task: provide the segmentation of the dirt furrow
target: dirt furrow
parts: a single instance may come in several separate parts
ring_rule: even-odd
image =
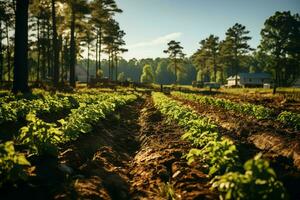
[[[277,126],[273,126],[267,122],[260,122],[250,117],[233,112],[211,106],[199,104],[199,103],[184,99],[173,97],[174,99],[182,102],[186,105],[190,106],[200,115],[207,117],[213,121],[218,126],[220,133],[234,141],[239,148],[241,156],[240,156],[244,161],[250,158],[259,151],[264,152],[265,156],[269,157],[273,167],[278,173],[279,178],[283,181],[290,194],[294,197],[299,197],[300,194],[297,188],[300,184],[300,147],[299,134],[289,132],[285,129]]]
[[[140,132],[140,137],[141,148],[133,160],[131,166],[130,174],[131,184],[131,194],[133,199],[170,199],[170,197],[177,199],[216,199],[216,194],[214,194],[209,190],[208,179],[207,175],[201,172],[201,166],[188,166],[182,156],[186,152],[190,149],[190,145],[179,138],[184,133],[176,124],[166,123],[164,117],[155,109],[151,100],[149,99],[141,113],[140,122],[141,129]]]
[[[94,127],[94,131],[90,136],[84,137],[66,146],[64,151],[60,155],[59,159],[61,168],[66,174],[70,173],[70,177],[62,190],[55,195],[55,199],[115,199],[117,200],[130,199],[129,191],[130,191],[128,171],[130,160],[134,157],[135,153],[139,148],[139,144],[137,139],[140,128],[138,122],[140,111],[144,103],[144,99],[139,99],[138,101],[119,110],[110,116],[103,122]]]
[[[232,133],[233,137],[237,137],[237,141],[246,141],[249,143],[254,144],[257,148],[265,151],[269,151],[274,153],[285,157],[290,158],[294,161],[294,165],[300,170],[300,137],[299,133],[284,128],[279,126],[278,123],[267,120],[257,120],[250,116],[243,115],[236,112],[226,110],[212,106],[206,105],[205,106],[196,102],[179,98],[173,97],[173,98],[193,107],[199,114],[207,117],[213,120],[217,125],[231,133]]]
[[[35,171],[36,175],[31,177],[20,188],[11,188],[2,193],[1,199],[30,199],[34,200],[45,199],[67,200],[80,199],[126,200],[147,199],[167,199],[174,198],[179,200],[206,199],[216,199],[217,195],[210,190],[209,179],[207,175],[202,172],[200,165],[188,166],[182,155],[191,149],[190,144],[180,139],[184,131],[174,123],[167,123],[165,118],[155,108],[149,94],[135,102],[118,110],[96,125],[91,133],[82,136],[77,140],[62,146],[58,157],[38,157],[31,160],[32,164],[36,167]]]

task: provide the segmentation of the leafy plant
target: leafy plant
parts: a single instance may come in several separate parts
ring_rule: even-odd
[[[81,134],[90,132],[94,124],[95,124],[106,117],[106,115],[114,111],[118,107],[126,104],[137,99],[136,95],[105,94],[103,97],[101,93],[96,99],[94,94],[90,96],[84,95],[87,100],[90,104],[84,103],[83,98],[80,104],[79,108],[72,110],[68,117],[65,118],[58,121],[61,125],[61,127],[54,123],[47,123],[37,117],[35,113],[30,113],[26,116],[26,120],[29,122],[27,126],[20,128],[20,134],[17,140],[22,144],[27,145],[29,149],[30,153],[40,155],[56,155],[58,151],[58,145],[72,140],[76,140]],[[95,101],[93,103],[89,101],[92,97]],[[54,106],[58,108],[60,106]]]
[[[14,144],[12,141],[8,141],[0,145],[0,187],[5,183],[7,182],[14,183],[18,181],[19,180],[26,180],[27,178],[27,174],[25,168],[31,164],[28,162],[23,154],[15,151]]]
[[[180,98],[183,98],[198,102],[203,104],[215,106],[222,108],[226,110],[231,110],[235,111],[249,115],[251,115],[258,119],[270,119],[274,115],[274,111],[272,109],[266,108],[264,106],[247,103],[242,104],[230,101],[225,99],[212,97],[196,95],[194,94],[187,94],[179,92],[172,92],[172,95],[176,96]]]
[[[191,149],[188,154],[185,155],[189,165],[193,162],[198,161],[205,165],[207,165],[208,171],[208,173],[210,176],[218,174],[222,174],[226,172],[232,171],[238,168],[239,164],[237,151],[236,147],[231,141],[224,139],[220,141],[212,141],[208,142],[206,146],[205,146],[201,149]]]
[[[188,140],[197,148],[193,148],[184,156],[187,160],[189,164],[194,163],[198,163],[207,168],[207,172],[211,177],[215,175],[223,175],[215,177],[212,181],[212,188],[219,190],[221,194],[220,199],[286,199],[284,188],[281,182],[277,180],[274,171],[269,167],[269,163],[261,158],[261,155],[256,156],[253,160],[248,161],[244,164],[245,174],[240,174],[241,166],[238,155],[238,151],[232,141],[222,138],[218,132],[215,125],[211,123],[208,119],[193,112],[191,108],[180,103],[160,93],[153,93],[152,95],[155,106],[163,114],[170,119],[167,120],[176,122],[187,131],[182,135],[182,139]],[[214,103],[229,108],[230,106],[223,101],[218,100]],[[214,100],[207,97],[203,97],[203,101],[212,103]],[[252,104],[240,109],[251,110],[253,110]],[[254,107],[259,110],[254,112],[261,113],[258,115],[263,115],[263,109],[260,110],[260,107]]]
[[[296,130],[300,130],[300,114],[293,113],[291,112],[285,111],[283,112],[278,115],[277,120],[283,123],[285,123],[289,125],[294,127]]]
[[[246,199],[244,200],[263,199],[273,200],[280,199],[287,199],[286,192],[281,182],[277,180],[276,175],[273,169],[269,165],[268,161],[261,158],[263,154],[257,154],[253,159],[249,160],[244,164],[244,168],[245,172],[243,174],[239,172],[230,172],[223,175],[215,177],[211,182],[212,184],[212,189],[217,189],[221,194],[220,199],[227,199],[225,200],[234,199]]]
[[[20,128],[20,134],[17,140],[21,143],[28,146],[30,150],[31,153],[41,155],[56,155],[58,151],[57,146],[57,145],[60,141],[63,133],[58,129],[56,124],[51,123],[47,123],[38,118],[37,118],[35,113],[30,113],[26,116],[26,120],[30,123],[25,127]]]

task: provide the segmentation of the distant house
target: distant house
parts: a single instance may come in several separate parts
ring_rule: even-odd
[[[272,76],[270,74],[266,73],[239,73],[237,77],[237,85],[243,87],[263,87],[264,84],[270,84],[272,80]],[[231,76],[227,78],[228,84],[227,82],[227,87],[230,87],[235,86],[236,76]]]

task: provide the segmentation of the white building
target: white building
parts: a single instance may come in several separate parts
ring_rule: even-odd
[[[264,84],[270,84],[272,80],[272,76],[270,74],[266,73],[239,73],[237,77],[237,85],[243,87],[263,87]],[[231,76],[227,78],[228,84],[227,82],[227,87],[230,87],[235,86],[236,76]]]

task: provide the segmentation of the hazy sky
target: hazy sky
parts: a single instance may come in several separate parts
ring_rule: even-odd
[[[289,10],[293,13],[300,13],[300,0],[207,0],[116,0],[119,6],[124,12],[116,17],[119,22],[121,27],[126,33],[125,39],[129,52],[122,56],[127,59],[134,58],[146,58],[165,57],[163,50],[167,48],[167,42],[173,39],[177,40],[181,42],[185,52],[189,56],[198,49],[199,41],[205,38],[211,34],[214,34],[220,37],[220,39],[224,39],[226,30],[237,22],[245,25],[250,32],[251,39],[250,44],[254,49],[259,44],[260,38],[260,31],[266,19],[277,11],[285,11]]]

